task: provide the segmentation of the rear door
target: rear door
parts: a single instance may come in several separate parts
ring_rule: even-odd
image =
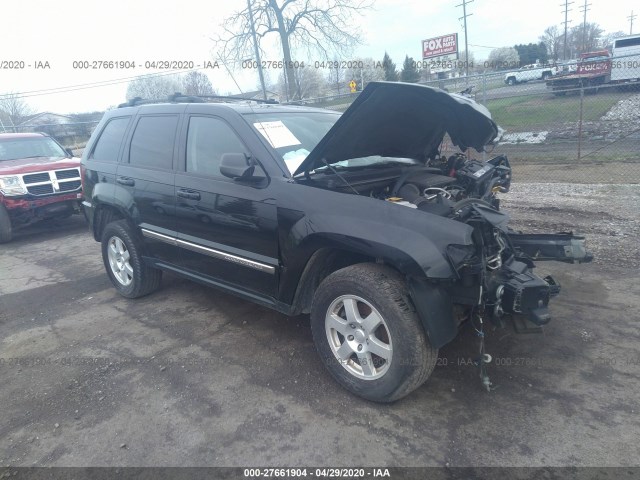
[[[174,165],[177,148],[176,139],[181,118],[180,112],[184,110],[184,105],[154,107],[136,117],[123,157],[123,162],[117,167],[116,182],[126,194],[116,199],[129,213],[141,230],[147,245],[147,253],[161,260],[172,263],[177,263],[178,254],[175,246],[176,230],[174,183],[175,179]]]
[[[182,129],[180,162],[175,185],[175,208],[182,267],[232,288],[236,285],[261,295],[275,296],[277,289],[278,262],[276,208],[275,200],[267,181],[260,186],[240,183],[220,175],[220,160],[225,153],[243,153],[257,158],[251,151],[245,140],[249,136],[246,131],[242,138],[228,120],[220,116],[193,113],[186,115]]]

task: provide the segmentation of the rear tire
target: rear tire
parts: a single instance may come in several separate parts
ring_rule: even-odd
[[[514,77],[509,77],[507,80],[507,84],[510,86],[514,86],[516,83],[516,81]]]
[[[0,205],[0,243],[6,243],[12,241],[12,227],[10,217],[4,205]]]
[[[158,289],[160,285],[162,272],[145,264],[142,259],[142,242],[133,234],[125,219],[107,224],[102,235],[102,251],[103,261],[108,275],[116,289],[121,295],[127,298],[137,298],[149,294]]]
[[[311,324],[314,343],[326,367],[341,386],[358,396],[376,402],[392,402],[406,396],[425,382],[436,365],[438,351],[430,345],[420,320],[410,299],[405,282],[397,272],[388,267],[375,264],[358,264],[337,271],[327,277],[320,285],[315,293],[311,310]]]

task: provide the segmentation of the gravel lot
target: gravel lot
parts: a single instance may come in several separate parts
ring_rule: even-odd
[[[595,256],[595,263],[599,265],[640,268],[640,184],[580,184],[558,183],[515,183],[508,194],[502,196],[502,204],[512,217],[511,227],[529,232],[570,231],[587,236],[589,248]]]
[[[512,213],[516,227],[529,230],[572,230],[587,234],[597,261],[584,265],[545,264],[539,269],[554,274],[564,288],[552,307],[554,319],[542,335],[517,335],[509,328],[489,333],[486,350],[495,357],[488,374],[498,388],[489,394],[482,390],[476,368],[470,363],[477,353],[477,339],[467,327],[453,343],[442,349],[440,363],[427,383],[407,398],[392,405],[376,405],[351,396],[333,382],[314,352],[307,316],[290,318],[167,274],[160,292],[133,302],[119,297],[109,283],[100,260],[99,245],[92,240],[81,217],[31,228],[0,249],[0,406],[0,465],[113,466],[171,465],[224,466],[285,465],[380,466],[640,466],[640,391],[638,245],[638,185],[514,184],[512,193],[503,196],[505,209]]]

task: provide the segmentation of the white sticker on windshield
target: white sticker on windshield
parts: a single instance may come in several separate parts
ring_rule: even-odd
[[[254,123],[255,128],[263,135],[273,148],[278,148],[302,144],[287,127],[280,121],[271,121],[269,122],[258,122]]]

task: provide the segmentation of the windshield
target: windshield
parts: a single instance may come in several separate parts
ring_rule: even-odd
[[[290,172],[293,173],[306,157],[326,134],[340,116],[340,113],[328,112],[271,112],[267,113],[253,113],[244,115],[253,126],[281,156]]]
[[[0,161],[12,160],[25,158],[40,157],[67,157],[68,155],[54,140],[48,137],[21,137],[17,138],[0,139]]]

